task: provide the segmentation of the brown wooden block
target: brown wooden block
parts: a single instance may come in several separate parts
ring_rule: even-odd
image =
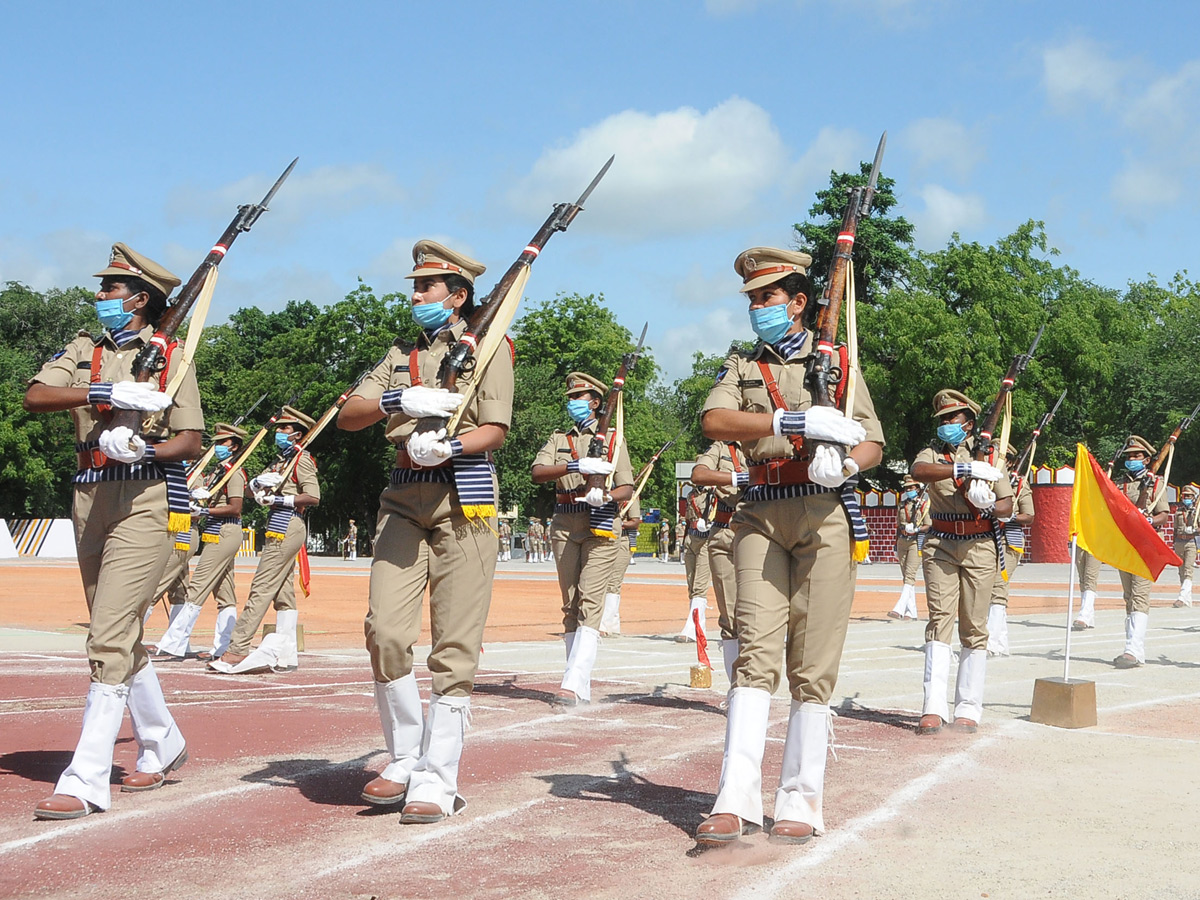
[[[303,624],[298,623],[296,628],[297,652],[305,652],[304,629]],[[262,627],[262,635],[264,638],[269,634],[273,633],[277,630],[274,623],[268,624],[264,623]]]
[[[1030,718],[1032,722],[1066,728],[1094,727],[1097,723],[1097,707],[1095,682],[1075,679],[1065,680],[1060,677],[1036,679],[1034,689]]]
[[[711,688],[712,684],[712,670],[706,666],[697,664],[691,667],[690,672],[690,686],[694,688]]]

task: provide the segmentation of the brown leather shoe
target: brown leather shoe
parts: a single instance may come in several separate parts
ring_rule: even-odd
[[[551,703],[555,706],[568,707],[573,707],[578,706],[580,702],[576,694],[572,691],[565,689],[560,689],[556,691]]]
[[[364,786],[360,796],[366,802],[377,805],[394,805],[403,801],[407,790],[407,785],[389,780],[379,776]]]
[[[400,820],[402,824],[430,824],[440,821],[446,817],[439,806],[435,803],[422,801],[414,801],[408,803],[403,807]]]
[[[165,782],[167,774],[182,767],[188,760],[188,754],[186,746],[177,757],[160,772],[152,773],[137,771],[122,778],[120,791],[125,792],[140,792],[154,790],[160,788]]]
[[[768,840],[773,843],[800,844],[806,843],[814,837],[814,829],[810,824],[793,821],[783,820],[775,822],[770,832]]]
[[[737,815],[729,813],[719,813],[708,816],[698,827],[695,834],[695,841],[700,844],[726,844],[736,841],[744,834],[748,834],[757,829],[758,826],[740,819]]]
[[[956,717],[953,723],[954,729],[967,733],[976,733],[978,729],[978,722],[965,717]]]
[[[39,802],[35,808],[34,815],[36,819],[52,820],[72,819],[84,817],[97,810],[93,805],[79,798],[69,795],[55,793],[48,798]]]
[[[1080,620],[1075,620],[1071,627],[1072,631],[1078,632],[1086,630],[1094,627]]]
[[[887,617],[891,619],[899,619],[903,618],[901,614],[896,612],[893,610],[887,613]]]
[[[677,643],[685,644],[688,643],[694,643],[694,639],[690,638],[683,634],[676,634],[673,640]]]
[[[940,716],[933,714],[924,714],[920,719],[916,731],[919,735],[933,734],[940,731],[944,723]]]
[[[1181,600],[1177,600],[1171,605],[1175,608],[1182,608],[1188,605]]]
[[[210,651],[199,651],[194,658],[199,661],[204,662],[208,662],[220,657],[214,657]]]
[[[1128,653],[1124,653],[1118,656],[1113,659],[1113,665],[1119,669],[1129,669],[1139,667],[1144,664],[1138,660],[1132,655]]]

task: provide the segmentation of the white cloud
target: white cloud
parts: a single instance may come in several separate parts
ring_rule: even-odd
[[[401,280],[413,270],[412,248],[417,241],[424,239],[435,241],[473,258],[478,258],[477,253],[467,241],[457,237],[435,234],[416,237],[404,237],[396,238],[367,266],[363,278],[375,286],[389,285],[388,290],[407,290],[402,286],[410,283]],[[476,284],[476,290],[487,289],[483,284],[486,278]]]
[[[694,263],[681,280],[674,287],[672,292],[675,302],[683,307],[707,307],[721,301],[729,301],[731,294],[731,284],[735,284],[731,264],[719,272],[708,270],[702,263]]]
[[[923,247],[940,247],[955,232],[962,232],[983,224],[986,219],[984,199],[978,194],[956,193],[935,183],[920,188],[916,193],[925,203],[924,209],[913,214],[912,219],[916,228],[917,243]]]
[[[1150,143],[1168,147],[1182,138],[1193,137],[1197,126],[1197,105],[1200,100],[1200,61],[1190,61],[1183,64],[1177,72],[1154,80],[1139,94],[1130,98],[1122,120],[1132,130],[1144,136]]]
[[[1110,106],[1117,102],[1122,82],[1131,67],[1110,57],[1098,43],[1086,38],[1074,38],[1064,43],[1043,50],[1043,82],[1048,98],[1053,106],[1065,112],[1087,104],[1094,103]]]
[[[869,144],[857,131],[826,126],[822,128],[808,148],[789,168],[786,179],[789,190],[797,194],[808,195],[828,186],[829,173],[834,170],[841,172],[858,171],[858,164]]]
[[[978,138],[959,122],[946,118],[923,118],[913,122],[900,133],[900,142],[914,155],[913,168],[918,173],[932,169],[949,172],[959,179],[966,179],[984,156],[983,148]]]
[[[669,329],[654,343],[656,360],[663,368],[667,384],[691,374],[693,355],[698,351],[707,355],[726,352],[734,339],[753,339],[744,305],[735,306],[732,300],[728,305],[713,310],[697,321],[691,321]]]
[[[569,144],[546,151],[528,174],[509,193],[509,202],[523,213],[542,214],[551,204],[576,197],[610,154],[616,154],[615,163],[588,203],[588,227],[632,239],[661,234],[695,233],[715,225],[749,221],[763,192],[778,185],[786,165],[786,149],[766,110],[747,100],[734,97],[703,113],[689,106],[657,114],[623,111],[581,131]]]
[[[105,266],[114,238],[100,232],[84,229],[63,229],[30,238],[20,237],[0,237],[0,282],[19,281],[40,292],[55,287],[64,289],[72,286],[97,287],[99,282],[91,276]]]
[[[1171,166],[1157,165],[1144,162],[1131,162],[1113,178],[1111,190],[1113,200],[1123,209],[1130,213],[1145,212],[1170,206],[1180,199],[1180,183]]]
[[[292,224],[312,217],[327,218],[365,207],[394,205],[405,201],[407,194],[394,175],[375,163],[357,163],[346,165],[324,166],[306,172],[298,165],[271,203],[271,218],[283,224]],[[194,221],[199,215],[221,219],[230,218],[240,204],[259,203],[279,175],[263,173],[247,177],[215,189],[192,186],[182,186],[172,191],[165,205],[168,224]]]

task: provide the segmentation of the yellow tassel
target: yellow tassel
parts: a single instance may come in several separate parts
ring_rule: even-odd
[[[174,549],[177,551],[181,551],[186,552],[190,550],[190,541],[185,542],[176,542],[174,545]]]
[[[184,513],[170,512],[167,529],[171,533],[188,533],[191,529],[191,517],[190,513]]]
[[[615,532],[601,529],[591,529],[591,533],[596,536],[615,540],[616,536]]]
[[[285,538],[285,534],[276,532],[268,531],[265,535],[266,540],[277,540],[281,541]]]
[[[206,533],[201,535],[201,541],[204,543],[219,543],[220,539],[220,534],[208,534]]]
[[[469,519],[480,518],[489,518],[497,516],[497,511],[494,504],[480,504],[476,505],[465,505],[461,507],[464,516]]]
[[[867,541],[859,541],[855,542],[853,550],[853,558],[856,563],[865,560],[869,554],[869,540]]]

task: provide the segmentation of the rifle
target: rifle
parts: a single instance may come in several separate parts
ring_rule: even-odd
[[[220,491],[238,468],[242,467],[270,430],[275,421],[283,414],[283,408],[292,405],[299,396],[298,390],[269,418],[267,422],[254,436],[251,440],[233,460],[226,471],[210,489],[210,496],[217,496]]]
[[[1200,403],[1196,408],[1180,422],[1168,438],[1148,468],[1152,475],[1157,473],[1181,435],[1193,422],[1200,411]]]
[[[993,434],[1004,410],[1006,397],[1013,391],[1016,382],[1034,356],[1045,327],[1043,322],[1028,351],[1015,357],[1002,381],[995,400],[979,429],[975,452],[975,460],[986,461],[990,451]]]
[[[132,367],[132,378],[138,382],[146,382],[157,376],[167,365],[167,348],[186,318],[211,272],[216,269],[239,234],[250,230],[262,213],[269,209],[268,204],[298,161],[298,156],[290,164],[259,203],[241,205],[232,221],[160,319],[154,335],[136,357]],[[144,412],[137,410],[114,409],[110,427],[129,427],[135,436],[140,433]]]
[[[1067,390],[1065,388],[1052,408],[1045,414],[1034,431],[1028,443],[1020,455],[1013,471],[1017,473],[1026,472],[1027,466],[1032,467],[1032,457],[1038,438],[1046,427],[1051,423],[1067,394]]]
[[[852,187],[835,246],[835,253],[823,296],[820,300],[816,326],[817,352],[812,358],[807,375],[808,386],[815,405],[834,406],[834,388],[841,378],[849,376],[832,363],[840,316],[841,306],[852,264],[852,250],[859,222],[868,214],[874,197],[887,135],[886,130],[880,138],[867,186]]]
[[[493,288],[479,303],[468,319],[465,332],[443,359],[439,369],[439,387],[455,391],[459,376],[474,371],[481,342],[500,312],[503,302],[520,278],[527,277],[528,271],[554,233],[567,230],[615,159],[615,155],[608,160],[575,202],[556,204],[549,216],[513,263]],[[447,421],[437,417],[422,418],[415,427],[415,432],[436,431],[445,426],[448,434],[452,434],[461,420],[467,401],[465,397],[459,411]],[[510,323],[515,304],[508,308]]]
[[[215,453],[215,440],[202,456],[187,472],[187,483],[190,489],[196,481],[202,475],[203,471]],[[268,392],[264,392],[256,402],[244,413],[231,424],[238,427],[268,396]]]
[[[588,446],[587,457],[607,459],[607,435],[616,407],[617,398],[622,393],[628,373],[633,369],[640,356],[648,326],[646,322],[634,352],[624,354],[597,418],[596,432]],[[605,489],[608,476],[602,475],[588,475],[584,487],[584,493],[594,488]]]
[[[645,464],[635,480],[634,490],[630,499],[619,505],[618,518],[622,518],[628,509],[640,496],[649,478],[655,464],[664,452],[674,445],[682,433],[669,440],[657,451],[653,454],[649,461]]]

